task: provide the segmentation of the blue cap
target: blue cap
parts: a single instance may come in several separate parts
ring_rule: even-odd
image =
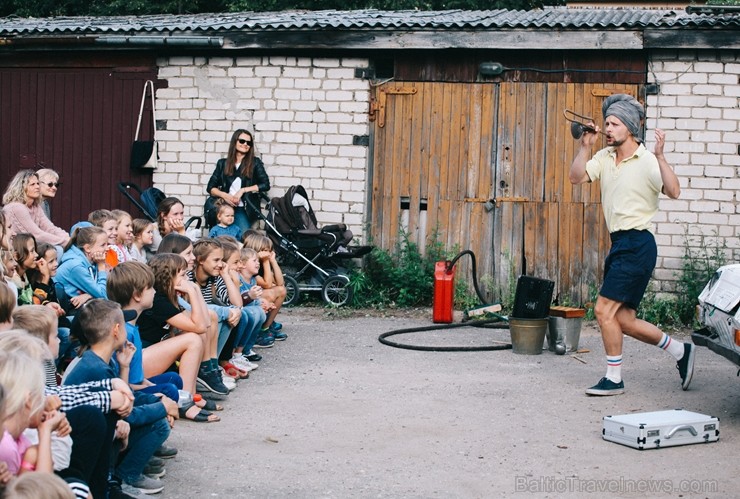
[[[92,227],[94,225],[93,224],[87,221],[80,221],[72,226],[70,230],[70,236],[73,235],[76,230],[80,228],[88,227]]]

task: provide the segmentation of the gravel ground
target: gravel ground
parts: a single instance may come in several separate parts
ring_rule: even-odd
[[[625,395],[605,398],[588,398],[583,391],[603,376],[605,365],[600,336],[593,324],[585,323],[581,333],[579,361],[571,355],[519,355],[506,351],[455,353],[423,352],[392,348],[378,343],[377,335],[393,329],[431,325],[431,310],[385,313],[296,308],[280,314],[288,340],[263,351],[261,367],[231,393],[219,424],[178,423],[168,443],[180,449],[177,458],[168,462],[163,498],[249,497],[276,498],[594,497],[739,497],[740,483],[737,464],[740,435],[740,381],[732,364],[702,347],[698,351],[694,378],[690,390],[682,392],[674,361],[662,351],[627,338],[625,342]],[[715,443],[640,451],[602,440],[602,416],[680,408],[717,416],[721,421],[721,439]],[[450,331],[398,336],[398,341],[420,344],[482,345],[509,340],[508,331],[464,328]]]

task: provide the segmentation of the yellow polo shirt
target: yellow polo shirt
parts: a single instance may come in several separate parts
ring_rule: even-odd
[[[608,147],[597,152],[587,164],[586,169],[591,181],[600,180],[601,200],[606,223],[610,233],[629,229],[646,230],[651,228],[651,222],[658,209],[658,200],[663,184],[657,158],[641,144],[632,156],[623,160],[620,164],[616,165],[616,152],[614,147]]]

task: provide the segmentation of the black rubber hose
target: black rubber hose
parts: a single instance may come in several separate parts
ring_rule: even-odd
[[[508,329],[508,324],[501,323],[501,318],[494,319],[475,321],[457,324],[448,324],[400,329],[387,332],[380,335],[378,339],[382,344],[397,348],[422,351],[455,352],[484,351],[490,351],[512,349],[511,344],[506,344],[482,346],[423,346],[404,344],[388,340],[387,337],[403,334],[440,330],[452,329],[464,327],[478,327],[490,329]]]
[[[458,259],[465,255],[470,255],[471,259],[471,269],[473,278],[473,282],[474,288],[478,297],[481,302],[481,304],[485,304],[486,298],[481,291],[478,284],[477,277],[477,270],[476,259],[474,253],[470,250],[466,250],[461,252],[452,259],[447,265],[447,273],[451,272],[454,265]]]
[[[513,348],[511,344],[506,344],[483,346],[422,346],[398,343],[387,339],[388,337],[403,334],[440,330],[452,329],[464,327],[477,327],[493,329],[509,329],[509,324],[500,324],[507,319],[500,315],[493,319],[473,321],[457,324],[446,324],[394,330],[381,334],[378,339],[381,344],[397,348],[422,351],[453,352],[488,351],[505,350]],[[486,299],[479,288],[477,280],[477,272],[475,254],[470,250],[465,250],[457,255],[447,263],[447,273],[451,272],[458,259],[465,255],[470,255],[472,263],[473,284],[481,304],[485,304]]]

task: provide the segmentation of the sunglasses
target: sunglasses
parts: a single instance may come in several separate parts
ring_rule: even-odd
[[[58,188],[61,184],[60,182],[48,182],[47,184],[46,182],[47,187],[51,188],[56,187]]]
[[[245,145],[251,146],[253,145],[253,141],[239,138],[241,139],[237,139],[237,140],[240,144]]]

